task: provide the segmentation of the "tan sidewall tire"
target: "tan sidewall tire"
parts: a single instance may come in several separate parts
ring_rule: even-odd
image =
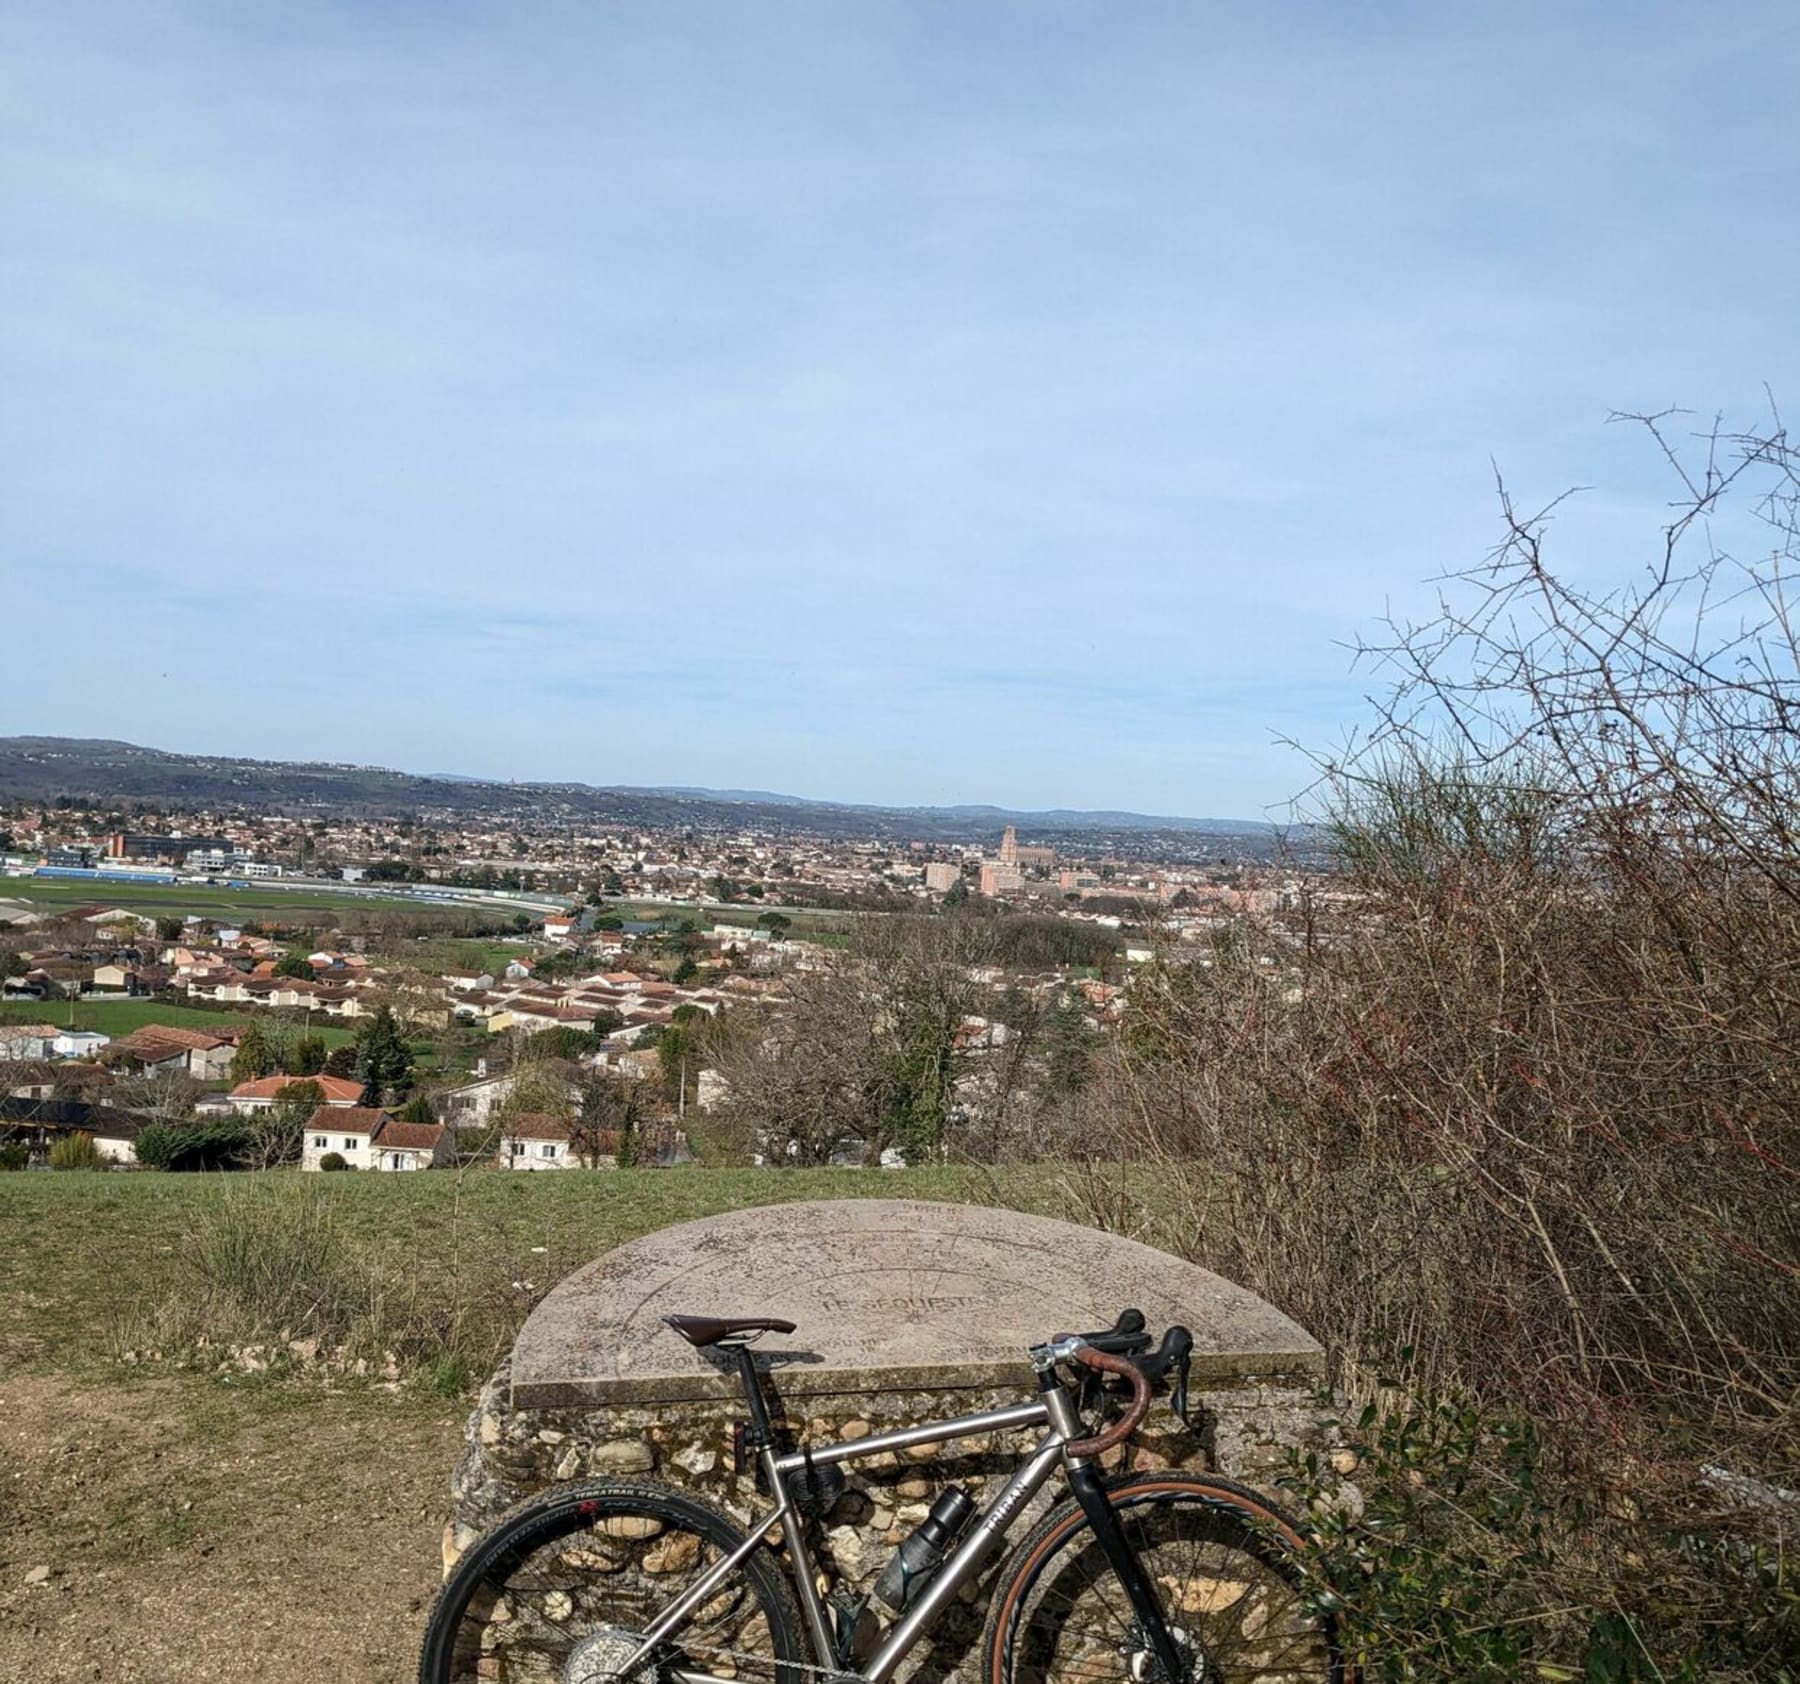
[[[990,1606],[983,1640],[981,1684],[1008,1684],[1006,1648],[1011,1627],[1023,1601],[1043,1567],[1087,1527],[1086,1515],[1072,1498],[1065,1498],[1034,1528],[1003,1565]],[[1240,1517],[1250,1527],[1265,1527],[1291,1549],[1303,1548],[1304,1538],[1299,1526],[1261,1494],[1232,1480],[1208,1475],[1147,1472],[1107,1483],[1108,1493],[1118,1499],[1161,1492],[1181,1492]],[[1334,1660],[1329,1684],[1357,1684],[1357,1669],[1340,1659]]]

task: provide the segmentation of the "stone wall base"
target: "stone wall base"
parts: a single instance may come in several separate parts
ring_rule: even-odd
[[[750,1474],[733,1471],[732,1428],[743,1407],[715,1401],[661,1405],[514,1409],[508,1362],[490,1379],[468,1424],[466,1449],[452,1479],[453,1512],[443,1540],[446,1574],[464,1549],[512,1507],[556,1484],[600,1477],[653,1477],[705,1497],[745,1523],[770,1507]],[[847,1489],[815,1529],[821,1568],[856,1593],[868,1592],[894,1549],[922,1519],[943,1486],[959,1482],[980,1502],[987,1488],[1003,1482],[1040,1434],[1026,1429],[908,1450],[841,1465]],[[1188,1431],[1160,1401],[1133,1443],[1108,1459],[1111,1468],[1133,1471],[1169,1468],[1212,1469],[1270,1491],[1291,1449],[1324,1444],[1329,1434],[1312,1379],[1269,1376],[1192,1394],[1197,1431]],[[812,1444],[847,1441],[924,1422],[1017,1404],[1022,1393],[1008,1389],[894,1392],[865,1396],[808,1396],[786,1407],[788,1427]],[[986,1600],[985,1579],[965,1592],[902,1675],[944,1676],[968,1655],[978,1639]],[[1065,1491],[1054,1479],[1037,1500],[1032,1519]],[[1021,1520],[1010,1535],[1020,1540],[1030,1525]],[[779,1373],[769,1391],[779,1410]]]

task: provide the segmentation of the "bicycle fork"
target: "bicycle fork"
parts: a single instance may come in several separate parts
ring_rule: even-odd
[[[1068,1482],[1090,1525],[1108,1563],[1125,1592],[1144,1638],[1160,1669],[1163,1684],[1211,1684],[1214,1669],[1204,1651],[1187,1658],[1171,1632],[1160,1601],[1138,1555],[1127,1540],[1100,1475],[1092,1462],[1072,1462],[1066,1470]],[[1191,1673],[1192,1662],[1198,1661],[1199,1670]]]
[[[1089,1523],[1111,1569],[1125,1591],[1139,1627],[1161,1671],[1163,1684],[1214,1684],[1210,1656],[1200,1655],[1201,1670],[1192,1677],[1169,1627],[1160,1602],[1138,1556],[1128,1542],[1095,1463],[1085,1458],[1072,1458],[1065,1465],[1066,1479]],[[1040,1370],[1039,1387],[1052,1422],[1067,1440],[1082,1436],[1081,1422],[1067,1392],[1055,1383],[1051,1372]]]

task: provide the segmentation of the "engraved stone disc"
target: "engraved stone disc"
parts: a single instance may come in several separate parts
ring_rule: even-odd
[[[1194,1384],[1253,1375],[1302,1380],[1323,1374],[1323,1353],[1314,1339],[1269,1304],[1218,1276],[1144,1245],[1080,1226],[1003,1209],[912,1201],[857,1199],[760,1206],[673,1226],[617,1248],[561,1282],[530,1315],[513,1349],[512,1400],[516,1408],[679,1401],[740,1396],[735,1376],[661,1324],[664,1313],[776,1316],[797,1323],[794,1335],[768,1334],[757,1350],[770,1359],[783,1395],[858,1394],[881,1388],[956,1390],[1031,1383],[1026,1348],[1056,1334],[1105,1328],[1129,1305],[1143,1310],[1153,1333],[1179,1321],[1194,1332]]]

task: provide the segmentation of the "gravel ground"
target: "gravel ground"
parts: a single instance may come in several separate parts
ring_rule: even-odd
[[[412,1675],[424,1616],[438,1579],[448,1473],[459,1448],[460,1409],[401,1396],[229,1385],[186,1377],[101,1386],[14,1373],[0,1376],[0,1677],[44,1684],[197,1684],[208,1679],[250,1684],[398,1684]]]

